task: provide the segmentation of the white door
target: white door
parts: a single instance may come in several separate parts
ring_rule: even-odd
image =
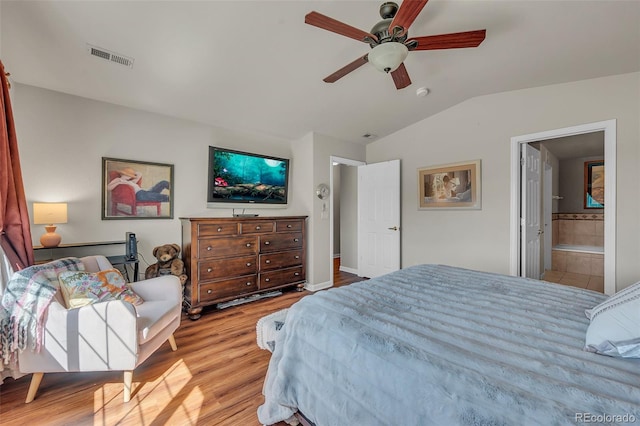
[[[521,275],[529,278],[540,279],[541,235],[543,232],[541,226],[541,185],[540,152],[528,144],[523,144],[522,161],[521,216],[522,241],[521,252]]]
[[[400,269],[400,160],[392,160],[387,162],[375,163],[358,167],[358,252],[359,256],[358,268],[360,276],[372,278]]]
[[[552,219],[553,201],[552,194],[553,170],[551,165],[545,161],[544,163],[543,178],[543,189],[542,193],[543,215],[543,243],[542,247],[543,257],[543,267],[541,268],[541,272],[552,269],[552,238],[553,234]]]

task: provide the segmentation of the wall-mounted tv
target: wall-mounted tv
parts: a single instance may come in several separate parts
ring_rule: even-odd
[[[289,159],[281,158],[253,153],[237,151],[224,148],[209,146],[208,182],[208,196],[207,201],[209,207],[219,207],[223,204],[228,204],[229,208],[238,203],[240,208],[245,208],[252,204],[263,206],[280,206],[285,207],[287,203],[288,193]]]

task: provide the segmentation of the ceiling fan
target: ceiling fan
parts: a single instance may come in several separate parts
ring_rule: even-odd
[[[429,0],[405,0],[400,7],[395,2],[385,2],[380,7],[380,14],[383,19],[372,27],[369,33],[314,11],[308,13],[305,17],[305,23],[369,44],[372,49],[369,53],[359,58],[323,79],[327,83],[334,82],[368,62],[372,63],[378,70],[391,74],[397,90],[410,86],[411,81],[403,62],[410,51],[419,50],[428,50],[476,47],[485,39],[486,29],[454,33],[409,38],[408,33],[409,28]]]

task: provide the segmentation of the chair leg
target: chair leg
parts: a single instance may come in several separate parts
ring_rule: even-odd
[[[172,334],[171,334],[168,339],[169,342],[171,346],[172,350],[173,351],[177,351],[177,346],[174,335]]]
[[[31,382],[28,391],[25,403],[29,403],[33,401],[34,399],[40,384],[43,377],[44,373],[33,373]]]
[[[130,401],[131,397],[132,386],[133,378],[133,371],[124,371],[124,401],[125,403]]]

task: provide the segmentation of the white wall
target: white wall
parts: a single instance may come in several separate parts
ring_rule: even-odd
[[[340,263],[341,270],[352,273],[358,271],[358,241],[357,232],[358,228],[357,205],[358,198],[357,189],[357,167],[341,164],[341,183],[340,187],[341,209],[340,214],[341,218],[340,235],[340,240],[341,244],[340,251],[341,256]]]
[[[496,94],[471,99],[386,137],[367,146],[367,163],[397,158],[402,159],[402,263],[403,267],[421,263],[442,263],[500,273],[509,273],[510,235],[509,223],[510,193],[510,138],[516,136],[617,118],[617,173],[618,177],[616,274],[618,290],[640,280],[640,272],[640,197],[640,72],[622,75]],[[418,211],[416,168],[475,159],[482,159],[482,211]]]
[[[312,158],[301,155],[300,162],[293,154],[290,143],[257,135],[237,133],[192,122],[91,100],[25,85],[16,84],[11,92],[25,188],[30,214],[33,201],[68,201],[68,223],[59,225],[57,232],[63,236],[63,243],[123,240],[126,231],[136,232],[139,243],[139,250],[148,263],[156,263],[151,253],[154,246],[172,242],[181,243],[181,226],[179,218],[186,216],[231,216],[231,209],[206,209],[208,146],[213,145],[283,157],[292,159],[290,203],[287,209],[250,209],[261,215],[307,215],[308,207],[300,196],[303,181],[299,179],[312,163]],[[101,177],[102,157],[109,157],[174,164],[174,219],[101,220]],[[33,244],[39,246],[39,237],[44,231],[41,225],[32,225]],[[106,248],[99,253],[108,254],[124,254],[124,246],[111,248],[115,253]],[[141,262],[141,273],[148,266]]]
[[[329,283],[331,269],[329,247],[330,235],[329,220],[321,219],[322,202],[315,196],[315,187],[321,182],[328,183],[332,155],[363,161],[366,153],[363,145],[349,144],[321,135],[310,133],[298,140],[289,142],[254,134],[236,132],[197,123],[74,96],[17,83],[12,95],[25,189],[30,210],[34,201],[65,201],[69,203],[69,223],[59,225],[57,232],[63,236],[63,243],[123,240],[127,231],[135,232],[139,241],[139,250],[144,259],[141,265],[141,273],[149,263],[156,263],[150,252],[155,246],[171,242],[181,243],[180,217],[199,216],[231,216],[231,209],[206,209],[208,147],[212,145],[282,157],[291,158],[289,205],[286,209],[247,209],[247,212],[269,215],[307,215],[307,278],[311,288]],[[102,157],[107,157],[174,164],[174,219],[101,220],[101,177]],[[124,246],[97,249],[99,254],[124,254]],[[44,231],[40,225],[32,225],[33,245],[39,245],[39,237]]]
[[[2,52],[1,48],[2,44],[1,35],[2,34],[1,27],[1,22],[2,20],[0,19],[0,61],[2,58]],[[0,0],[0,16],[1,18],[2,12],[2,3]]]
[[[312,259],[314,274],[312,283],[318,284],[317,289],[330,282],[332,254],[330,250],[330,232],[331,234],[329,215],[324,220],[321,215],[323,201],[328,205],[328,200],[320,200],[315,195],[315,187],[321,183],[329,184],[332,165],[331,156],[358,161],[364,161],[365,145],[347,143],[321,134],[313,133],[313,185],[308,192],[313,195],[313,208],[310,217],[310,229],[312,234],[314,255]]]
[[[333,193],[331,194],[333,219],[333,252],[334,256],[339,256],[341,247],[340,237],[341,233],[341,208],[340,204],[341,198],[341,175],[342,165],[337,164],[332,166],[333,168],[333,184],[331,185],[333,189]]]

